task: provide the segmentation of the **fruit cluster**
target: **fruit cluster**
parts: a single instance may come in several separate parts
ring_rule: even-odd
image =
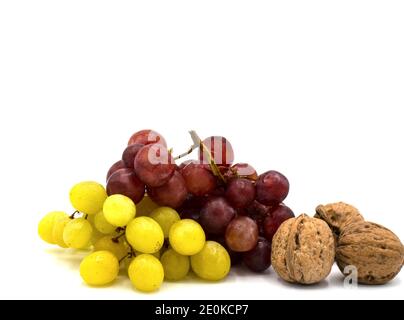
[[[113,281],[118,275],[120,267],[125,268],[134,286],[141,291],[152,291],[159,288],[163,280],[181,280],[192,269],[197,276],[207,280],[220,280],[228,274],[231,264],[242,262],[254,272],[262,272],[271,265],[271,244],[273,236],[284,221],[295,216],[283,202],[289,193],[289,183],[286,177],[277,171],[268,171],[259,176],[253,167],[245,163],[233,164],[234,154],[232,146],[226,138],[215,136],[202,140],[192,131],[193,144],[190,150],[175,158],[161,134],[151,130],[142,130],[132,135],[121,159],[108,170],[106,188],[95,182],[81,182],[71,189],[70,200],[76,212],[70,216],[63,212],[51,212],[42,219],[38,229],[40,237],[47,242],[66,248],[84,249],[93,248],[93,252],[82,261],[80,271],[83,280],[90,285],[104,285]],[[198,159],[185,161],[177,166],[176,161],[196,149],[198,150]]]

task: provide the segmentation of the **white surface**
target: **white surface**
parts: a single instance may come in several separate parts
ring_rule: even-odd
[[[143,128],[153,128],[163,133],[175,151],[183,152],[191,144],[186,130],[195,129],[202,136],[215,134],[227,136],[235,148],[237,161],[251,162],[260,172],[273,168],[286,174],[292,184],[287,203],[298,213],[312,213],[316,204],[342,200],[355,204],[371,220],[384,224],[403,238],[402,182],[404,178],[403,128],[404,80],[404,3],[400,1],[197,1],[15,1],[0,1],[0,66],[1,208],[2,213],[1,230],[0,298],[82,298],[142,299],[227,298],[248,299],[307,298],[403,298],[403,273],[390,284],[382,287],[362,287],[357,290],[343,290],[339,273],[336,269],[325,283],[311,287],[292,286],[279,281],[273,270],[261,276],[235,270],[225,282],[207,284],[192,280],[176,284],[167,284],[156,294],[146,295],[135,292],[123,277],[112,287],[94,290],[83,285],[78,273],[79,256],[50,247],[39,240],[36,233],[37,222],[46,212],[57,209],[72,211],[68,201],[68,189],[78,181],[92,179],[102,182],[109,166],[118,159],[131,133]]]

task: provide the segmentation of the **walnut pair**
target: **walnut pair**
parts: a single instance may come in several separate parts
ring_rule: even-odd
[[[344,203],[340,202],[326,205],[321,205],[316,208],[316,215],[312,218],[305,214],[285,221],[278,230],[273,239],[272,246],[272,263],[273,267],[280,277],[289,282],[308,284],[318,283],[328,276],[335,260],[342,273],[346,266],[355,266],[358,272],[358,282],[365,284],[383,284],[393,279],[400,271],[404,261],[404,248],[400,240],[394,233],[380,225],[366,221],[356,208]]]

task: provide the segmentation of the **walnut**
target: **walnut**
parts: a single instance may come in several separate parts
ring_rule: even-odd
[[[355,222],[364,221],[363,217],[360,213],[358,209],[351,205],[341,202],[324,205],[317,206],[316,211],[315,218],[319,218],[325,221],[329,226],[332,230],[336,241],[337,241],[338,237],[344,228],[348,225]]]
[[[333,235],[331,230],[325,222],[319,219],[309,217],[308,215],[303,214],[296,218],[292,218],[285,221],[280,227],[273,238],[272,247],[272,264],[274,269],[281,278],[289,282],[295,282],[303,284],[311,284],[319,282],[328,276],[334,261],[335,251]]]
[[[356,266],[358,273],[358,282],[365,284],[383,284],[393,279],[399,273],[404,261],[404,248],[398,237],[394,233],[382,226],[374,223],[362,221],[350,224],[344,228],[342,233],[339,238],[336,253],[336,260],[339,268],[343,273],[345,267],[349,265]]]

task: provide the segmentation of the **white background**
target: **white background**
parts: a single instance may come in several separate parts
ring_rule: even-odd
[[[50,210],[72,211],[68,201],[69,187],[82,180],[96,180],[102,182],[111,163],[118,159],[130,135],[143,128],[152,128],[163,133],[173,150],[182,153],[189,145],[188,129],[196,129],[201,136],[224,135],[233,143],[238,161],[250,162],[261,172],[271,169],[282,171],[291,181],[290,195],[286,202],[295,212],[312,214],[317,204],[342,200],[356,205],[368,219],[386,225],[403,238],[404,213],[402,204],[404,172],[403,130],[404,84],[404,3],[400,1],[188,1],[0,1],[0,46],[1,228],[0,298],[79,298],[138,299],[235,298],[240,299],[317,298],[402,298],[404,273],[383,287],[364,286],[356,290],[344,290],[339,270],[335,269],[328,279],[319,285],[307,287],[289,285],[279,280],[273,270],[259,276],[237,269],[223,282],[212,284],[191,279],[177,284],[164,284],[158,293],[145,295],[135,291],[123,276],[112,287],[96,289],[83,285],[78,271],[81,255],[63,251],[41,242],[36,234],[38,220]]]

